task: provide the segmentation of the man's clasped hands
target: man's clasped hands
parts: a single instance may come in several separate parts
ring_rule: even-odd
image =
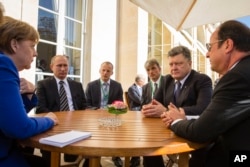
[[[165,126],[169,128],[171,125],[179,121],[179,120],[183,120],[187,118],[186,117],[185,112],[183,108],[178,108],[172,103],[170,103],[167,107],[167,108],[161,104],[161,103],[154,99],[153,98],[152,102],[146,105],[143,105],[142,110],[141,109],[142,114],[146,117],[160,117]]]

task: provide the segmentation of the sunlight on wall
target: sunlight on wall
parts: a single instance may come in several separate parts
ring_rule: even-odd
[[[100,77],[99,70],[100,64],[105,61],[110,61],[115,66],[116,62],[114,61],[116,61],[115,56],[116,58],[116,26],[117,18],[116,14],[117,10],[117,1],[115,0],[110,0],[106,1],[100,0],[94,0],[93,3],[93,19],[92,28],[93,26],[92,33],[92,45],[91,66],[91,80],[94,80],[99,78]],[[115,70],[112,76],[113,78],[115,75]]]
[[[138,63],[137,70],[139,74],[143,74],[146,76],[147,76],[146,69],[145,71],[144,65],[144,61],[145,63],[147,59],[148,43],[148,13],[143,10],[139,8],[138,11],[138,40],[137,61]]]

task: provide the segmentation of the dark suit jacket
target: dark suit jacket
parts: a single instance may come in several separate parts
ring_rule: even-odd
[[[130,106],[130,110],[135,111],[141,110],[141,97],[138,89],[136,84],[133,84],[133,85],[129,87],[128,91],[128,95]]]
[[[88,108],[100,108],[101,104],[101,84],[100,79],[95,80],[87,84],[86,91],[87,104]],[[109,95],[108,100],[108,104],[112,104],[115,100],[123,101],[123,91],[122,87],[120,83],[111,79],[110,80]]]
[[[142,100],[142,105],[149,104],[152,100],[152,91],[153,91],[152,89],[151,82],[149,82],[143,86],[142,89],[142,97],[141,102]],[[165,76],[161,76],[160,84],[159,88],[163,83],[164,85],[164,82]],[[159,89],[158,90],[159,92]]]
[[[41,113],[51,111],[59,111],[60,109],[60,102],[58,90],[56,80],[54,77],[49,77],[45,79],[37,82],[37,89],[36,93],[38,98],[38,105],[36,111],[36,113]],[[67,80],[69,85],[72,98],[73,104],[75,110],[82,110],[86,108],[86,99],[84,91],[81,83],[75,81],[68,78]]]
[[[179,98],[177,100],[176,106],[179,107],[183,107],[185,111],[186,115],[200,115],[204,110],[210,102],[212,94],[212,82],[210,78],[206,75],[205,74],[201,74],[193,70],[192,69],[190,74],[184,83],[181,90]],[[165,79],[163,84],[161,84],[155,96],[155,99],[160,102],[165,106],[167,107],[168,106],[170,102],[174,103],[174,97],[175,81],[172,77],[171,75],[167,75]]]
[[[171,126],[171,129],[178,135],[192,141],[200,142],[204,142],[215,141],[215,143],[208,154],[208,158],[206,164],[208,166],[216,166],[223,167],[229,166],[229,160],[228,160],[230,151],[237,150],[250,150],[250,134],[249,132],[250,122],[250,56],[249,55],[248,57],[243,59],[232,69],[225,74],[220,80],[215,88],[213,93],[211,102],[202,114],[201,114],[199,119],[195,120],[183,120]]]

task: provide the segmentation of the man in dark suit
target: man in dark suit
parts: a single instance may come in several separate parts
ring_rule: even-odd
[[[149,79],[149,82],[143,86],[142,91],[142,105],[148,104],[152,102],[152,100],[158,89],[163,82],[164,78],[161,74],[161,68],[158,61],[156,59],[152,58],[152,59],[147,60],[144,65],[146,71]]]
[[[97,109],[100,108],[105,108],[108,104],[112,104],[115,100],[123,101],[123,91],[122,87],[120,83],[110,78],[113,73],[113,66],[111,62],[103,62],[99,70],[100,75],[100,79],[95,80],[87,84],[86,90],[87,106],[88,107],[93,107]],[[107,92],[105,92],[104,84],[107,84]]]
[[[145,105],[143,106],[142,113],[147,117],[160,117],[163,112],[167,111],[167,107],[170,103],[174,103],[178,107],[183,107],[186,115],[200,115],[210,102],[212,93],[212,81],[207,75],[199,73],[193,70],[192,69],[191,55],[190,51],[187,47],[183,46],[178,46],[173,48],[168,52],[168,56],[170,68],[170,75],[168,75],[164,78],[163,83],[159,88],[151,104]],[[203,157],[197,156],[204,152],[201,150],[193,152],[190,162],[193,162],[195,158],[201,159]],[[158,157],[160,162],[162,162],[162,157]],[[149,157],[144,160],[151,159],[154,157]],[[177,88],[178,90],[178,98],[177,95]],[[163,166],[162,164],[157,166]],[[153,162],[151,160],[149,163]]]
[[[178,107],[183,107],[186,115],[200,115],[210,102],[212,93],[212,81],[207,75],[199,73],[194,70],[191,70],[188,74],[188,75],[181,88],[180,93],[177,99],[175,99],[175,86],[177,81],[176,80],[172,75],[167,75],[164,81],[164,86],[160,87],[158,92],[155,97],[155,100],[162,103],[165,106],[164,109],[166,112],[166,108],[171,102],[174,104]],[[163,110],[160,111],[162,111],[159,116],[162,114]]]
[[[160,86],[163,84],[164,80],[165,77],[161,75],[161,68],[159,62],[154,58],[150,59],[149,59],[145,62],[144,67],[147,73],[149,80],[149,82],[142,87],[142,92],[141,105],[143,106],[149,104],[151,104],[153,99],[157,92]],[[145,156],[143,158],[143,165],[146,167],[163,166],[164,164],[162,157],[163,156],[155,156],[151,157]],[[150,116],[154,117],[153,115]]]
[[[145,81],[145,77],[142,75],[140,74],[135,77],[135,83],[129,87],[128,91],[128,95],[129,101],[130,110],[135,111],[140,111],[141,109],[141,105],[142,89],[143,84],[144,86]]]
[[[212,93],[212,81],[207,75],[199,73],[192,69],[191,54],[188,48],[184,46],[177,46],[170,50],[168,54],[169,63],[170,67],[170,75],[166,75],[156,94],[152,103],[143,106],[142,113],[147,117],[160,117],[162,113],[166,111],[168,106],[170,102],[174,103],[178,107],[183,107],[185,111],[186,115],[200,115],[210,102]],[[181,84],[179,95],[179,97],[175,99],[175,92],[177,88],[176,82],[179,81]]]
[[[141,74],[138,74],[135,78],[135,82],[130,86],[127,93],[128,93],[129,104],[130,108],[128,108],[132,111],[139,111],[141,110],[142,102],[142,88],[145,82],[145,76]],[[136,167],[140,165],[140,157],[139,157],[135,156],[137,157],[132,157],[130,160],[130,167]]]
[[[210,60],[212,70],[219,73],[222,76],[214,90],[211,101],[207,108],[202,113],[198,119],[187,120],[183,108],[177,108],[172,104],[168,106],[169,111],[164,113],[162,116],[163,123],[178,135],[189,140],[197,142],[213,142],[208,148],[208,150],[204,164],[204,166],[222,167],[235,166],[248,166],[250,165],[243,162],[239,164],[233,162],[235,157],[234,151],[250,151],[250,133],[247,131],[250,126],[250,73],[250,29],[245,25],[234,20],[223,22],[213,33],[207,46],[208,51],[207,56]],[[230,154],[232,155],[230,160]]]
[[[112,104],[115,101],[120,100],[118,101],[123,101],[123,91],[122,87],[120,83],[114,80],[110,79],[110,78],[113,73],[113,64],[107,61],[102,63],[100,68],[99,71],[100,75],[100,79],[98,79],[87,84],[86,91],[87,103],[87,107],[90,108],[97,109],[102,108],[106,108],[108,104]],[[112,157],[112,159],[114,163],[117,167],[122,167],[122,161],[120,157]]]
[[[59,83],[60,81],[64,81],[64,87],[66,92],[67,100],[68,110],[72,111],[75,110],[84,110],[86,107],[86,100],[82,84],[67,77],[69,64],[68,63],[68,58],[65,56],[59,55],[55,55],[57,56],[52,57],[50,67],[53,72],[54,76],[45,79],[37,82],[37,90],[36,94],[38,99],[38,104],[36,109],[36,113],[42,113],[52,111],[60,111],[60,104],[59,89],[60,85]],[[78,156],[66,154],[64,156],[64,160],[67,162],[74,162],[77,158]],[[48,161],[46,162],[50,163],[50,152],[42,150],[41,150],[43,157]]]

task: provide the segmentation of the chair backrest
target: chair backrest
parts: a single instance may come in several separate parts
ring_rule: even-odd
[[[129,97],[128,96],[128,92],[126,91],[125,90],[124,94],[127,106],[128,106],[129,110],[131,110]]]

